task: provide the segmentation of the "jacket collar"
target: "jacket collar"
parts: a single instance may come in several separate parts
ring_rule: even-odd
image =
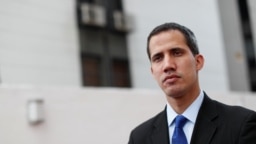
[[[213,100],[212,100],[208,97],[206,93],[202,104],[198,114],[196,122],[194,128],[191,140],[191,144],[206,143],[210,143],[216,131],[217,127],[217,123],[218,115],[216,106]]]
[[[152,144],[169,144],[169,133],[167,120],[166,107],[165,110],[160,113],[157,117],[153,126],[154,126],[154,130],[153,130],[151,138]]]

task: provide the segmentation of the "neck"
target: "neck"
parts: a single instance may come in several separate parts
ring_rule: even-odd
[[[199,95],[200,94],[200,90],[199,88],[193,92],[191,92],[187,94],[177,97],[173,97],[167,96],[167,100],[169,104],[174,110],[177,114],[182,114],[194,101]]]

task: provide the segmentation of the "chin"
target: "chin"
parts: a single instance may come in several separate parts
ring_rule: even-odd
[[[183,91],[180,89],[174,88],[176,89],[173,88],[171,89],[167,89],[165,90],[165,94],[170,97],[179,97],[182,95]]]

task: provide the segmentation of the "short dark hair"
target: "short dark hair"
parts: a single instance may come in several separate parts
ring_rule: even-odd
[[[193,32],[188,28],[177,23],[171,22],[169,23],[165,23],[158,26],[153,29],[149,35],[147,39],[147,53],[150,60],[149,40],[150,42],[151,37],[160,33],[161,32],[171,30],[177,30],[181,32],[184,36],[186,41],[186,43],[190,49],[193,55],[195,55],[199,54],[199,49],[198,47],[196,38]]]

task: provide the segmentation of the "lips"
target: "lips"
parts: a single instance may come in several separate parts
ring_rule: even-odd
[[[166,83],[164,82],[172,83],[174,82],[179,78],[181,77],[175,74],[171,74],[173,75],[169,75],[164,78],[163,82]]]

